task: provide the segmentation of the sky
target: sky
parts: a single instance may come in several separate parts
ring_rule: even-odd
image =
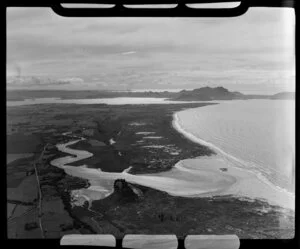
[[[283,91],[295,91],[295,17],[293,9],[267,8],[251,8],[243,16],[227,18],[73,18],[57,16],[50,8],[7,8],[7,89],[48,89],[75,90],[166,90],[191,89],[207,86],[223,86],[230,90],[244,93],[271,94]]]

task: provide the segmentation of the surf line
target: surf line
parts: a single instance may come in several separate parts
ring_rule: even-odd
[[[179,112],[177,112],[173,114],[173,118],[172,125],[175,130],[190,140],[198,144],[206,146],[210,148],[223,158],[224,161],[232,166],[243,170],[253,175],[259,179],[261,181],[266,184],[270,187],[278,191],[286,194],[293,198],[295,198],[295,194],[281,187],[274,184],[266,177],[260,172],[256,169],[247,169],[247,162],[240,159],[224,151],[220,148],[213,144],[195,136],[195,135],[183,128],[180,119],[178,115]]]

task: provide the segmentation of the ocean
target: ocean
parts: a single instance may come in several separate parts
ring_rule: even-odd
[[[185,110],[177,113],[178,120],[177,121],[186,132],[197,138],[200,143],[207,145],[224,158],[228,164],[254,172],[260,178],[277,187],[292,193],[295,191],[295,100],[237,100],[235,101],[223,101],[216,105],[211,105],[199,108]]]

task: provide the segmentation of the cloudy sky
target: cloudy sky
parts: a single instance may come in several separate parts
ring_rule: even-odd
[[[136,89],[189,89],[205,86],[222,86],[246,93],[275,93],[281,91],[294,91],[295,80],[294,35],[295,21],[293,9],[277,9],[257,8],[251,9],[243,16],[231,18],[72,18],[60,17],[47,8],[8,8],[7,13],[7,89],[69,89],[73,90],[100,89],[129,90]]]

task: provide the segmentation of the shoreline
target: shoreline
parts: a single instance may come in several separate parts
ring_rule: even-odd
[[[236,179],[236,183],[230,187],[226,190],[220,192],[221,195],[234,195],[244,197],[242,196],[248,197],[252,199],[263,199],[267,201],[272,205],[276,205],[293,210],[295,210],[295,194],[292,193],[272,183],[258,172],[254,172],[243,168],[235,166],[229,159],[226,166],[232,174],[232,176]],[[214,145],[199,138],[198,138],[191,133],[187,131],[181,126],[180,122],[180,118],[177,116],[180,111],[175,113],[174,112],[172,125],[180,133],[187,138],[198,144],[207,146],[214,151],[217,151],[217,155],[211,155],[209,158],[212,160],[217,159],[221,160],[225,162],[224,158],[219,155],[221,155],[229,158],[234,160],[243,165],[245,163],[231,155],[229,155]],[[248,185],[252,185],[251,189],[249,189]],[[212,163],[211,168],[216,166]],[[199,158],[193,160],[201,160],[199,156]]]

